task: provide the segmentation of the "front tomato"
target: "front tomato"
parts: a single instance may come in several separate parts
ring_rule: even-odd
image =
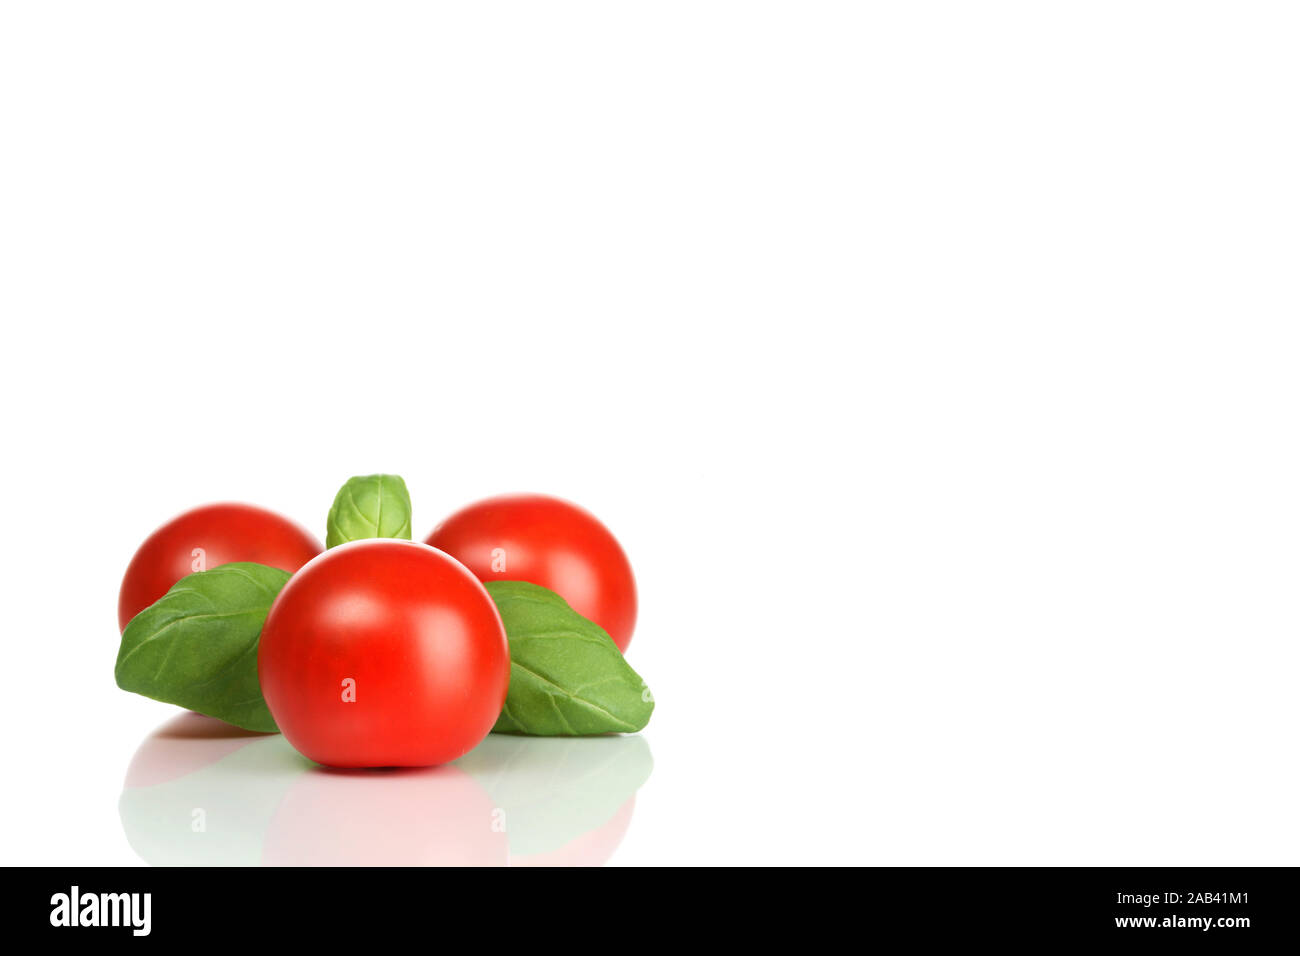
[[[233,562],[253,562],[271,566],[292,573],[321,552],[322,545],[305,530],[283,516],[259,507],[237,503],[220,503],[202,506],[183,513],[154,531],[135,553],[124,575],[119,594],[119,625],[122,632],[134,616],[157,601],[181,578],[191,573]]]
[[[344,768],[436,765],[458,758],[479,743],[492,728],[504,704],[510,675],[509,649],[500,617],[486,590],[466,568],[444,553],[422,544],[396,539],[369,539],[338,546],[313,559],[288,582],[270,608],[260,639],[258,669],[261,688],[274,719],[291,745],[317,763]]]
[[[575,611],[604,628],[621,651],[626,651],[632,637],[637,613],[637,593],[631,565],[614,535],[591,513],[567,501],[537,494],[516,494],[486,499],[461,509],[438,525],[426,539],[426,543],[446,552],[467,566],[481,581],[514,580],[529,582],[557,592]]]

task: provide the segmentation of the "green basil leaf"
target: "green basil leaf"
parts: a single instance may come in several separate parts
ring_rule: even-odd
[[[249,730],[271,732],[278,730],[262,695],[256,669],[259,636],[272,601],[291,576],[285,571],[253,563],[235,562],[183,577],[160,599],[131,620],[123,634],[115,670],[116,682],[122,689],[193,710]]]
[[[411,540],[411,502],[404,480],[397,475],[371,475],[352,477],[339,490],[329,513],[327,524],[327,549],[354,540],[381,537]]]
[[[647,723],[655,704],[645,684],[602,628],[578,614],[555,591],[517,580],[485,583],[503,619],[511,653],[511,678],[505,706],[492,732],[552,736],[573,736],[640,731]]]

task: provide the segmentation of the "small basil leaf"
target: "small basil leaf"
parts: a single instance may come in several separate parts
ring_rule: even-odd
[[[628,664],[605,630],[577,613],[557,593],[525,581],[486,582],[485,586],[503,618],[511,655],[511,674],[507,699],[493,732],[553,736],[573,736],[640,731],[647,723],[655,704],[644,682]]]
[[[290,577],[287,572],[260,564],[236,562],[182,577],[163,597],[134,617],[124,631],[115,670],[118,687],[211,716],[248,730],[274,732],[278,730],[261,693],[257,670],[258,640],[271,603]]]
[[[371,475],[352,477],[339,490],[329,513],[327,524],[327,549],[354,540],[380,537],[411,539],[411,502],[404,480],[397,475]]]

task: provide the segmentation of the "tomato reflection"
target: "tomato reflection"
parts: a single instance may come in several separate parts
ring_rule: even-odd
[[[491,736],[458,762],[438,768],[344,771],[322,768],[293,751],[280,735],[252,734],[194,713],[174,717],[145,738],[128,767],[119,810],[128,841],[144,861],[157,865],[473,865],[580,866],[601,865],[611,857],[631,823],[637,790],[649,776],[653,765],[648,745],[642,736],[570,739]]]

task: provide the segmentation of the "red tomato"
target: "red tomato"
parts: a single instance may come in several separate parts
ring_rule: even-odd
[[[555,591],[578,612],[606,630],[620,650],[626,651],[635,625],[637,605],[635,581],[629,561],[612,533],[590,513],[567,501],[540,495],[508,495],[487,499],[465,507],[440,523],[426,539],[426,543],[450,554],[471,570],[481,580],[523,580]]]
[[[508,644],[500,617],[486,590],[463,566],[445,554],[423,544],[395,539],[367,539],[335,547],[308,563],[287,583],[270,608],[260,639],[258,665],[261,688],[271,712],[288,742],[310,759],[335,768],[425,766],[454,761],[486,737],[504,705],[510,673]]]
[[[134,616],[161,598],[176,581],[190,573],[237,561],[262,563],[292,573],[322,551],[321,544],[297,524],[271,511],[245,504],[223,503],[202,506],[182,514],[156,530],[138,549],[125,572],[119,595],[119,626],[123,631]]]

